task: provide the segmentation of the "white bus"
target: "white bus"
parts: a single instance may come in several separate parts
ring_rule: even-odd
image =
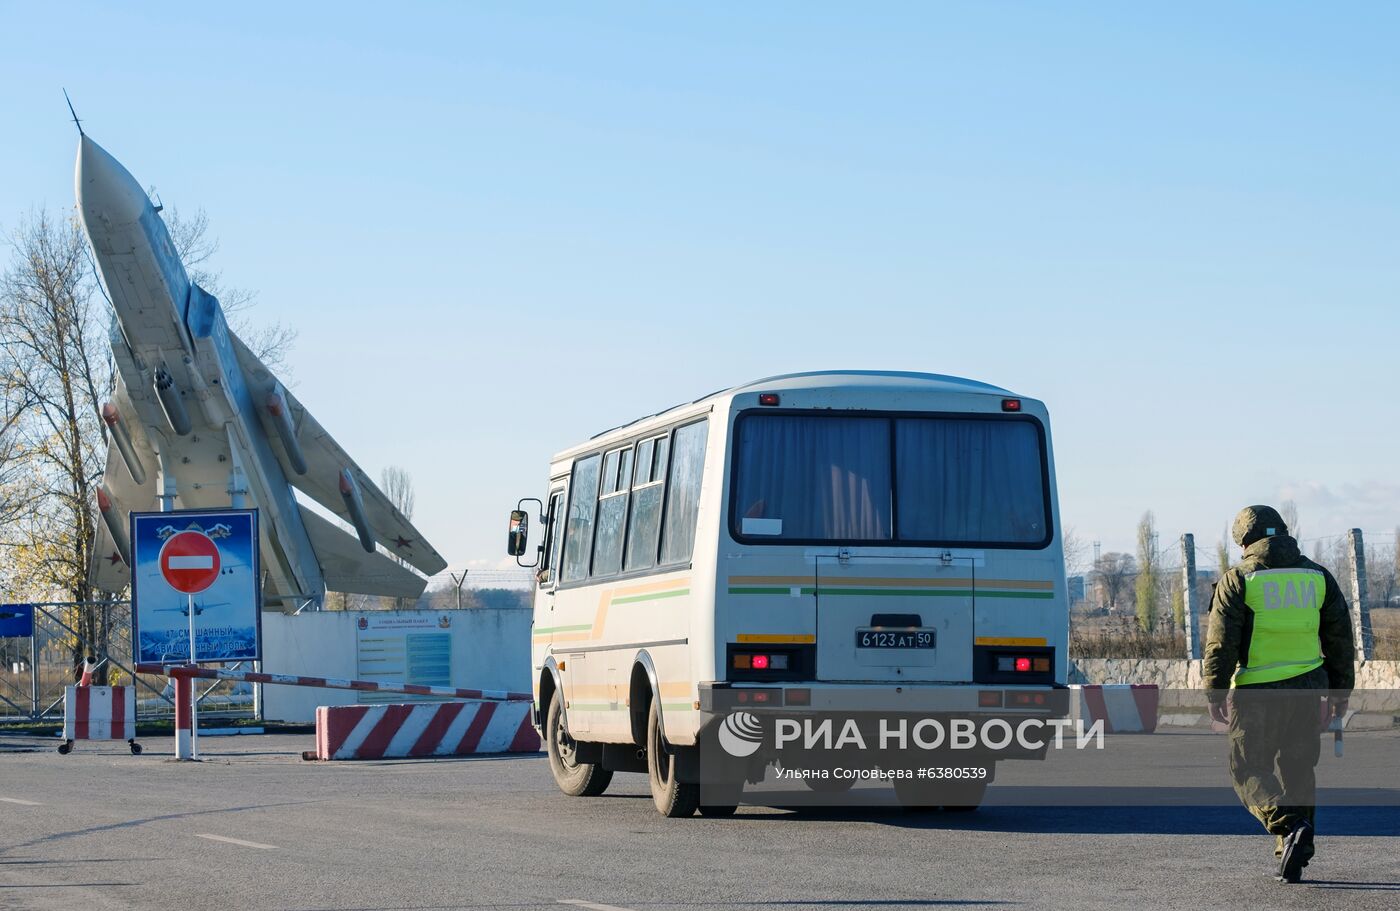
[[[545,500],[533,500],[544,530],[537,551],[533,636],[535,715],[558,786],[570,795],[601,795],[616,771],[646,772],[658,810],[668,816],[729,813],[738,799],[702,806],[695,757],[708,720],[725,707],[789,713],[856,705],[915,713],[939,707],[994,714],[1054,713],[1067,673],[1068,606],[1047,411],[1042,403],[984,383],[940,375],[870,371],[831,371],[777,376],[729,389],[597,435],[553,458]],[[513,514],[509,549],[518,559],[526,550],[529,518],[520,508]],[[960,790],[956,806],[976,806],[986,781]],[[895,785],[902,803],[925,805],[930,795]],[[771,755],[759,754],[745,776],[759,782]]]

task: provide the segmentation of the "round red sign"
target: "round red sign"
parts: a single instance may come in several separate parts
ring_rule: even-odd
[[[194,594],[208,589],[218,577],[221,564],[218,548],[214,541],[202,532],[187,530],[173,535],[166,540],[160,552],[160,568],[163,576],[172,588],[183,593]]]

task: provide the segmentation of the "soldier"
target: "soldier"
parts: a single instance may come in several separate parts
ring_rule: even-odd
[[[1333,575],[1303,556],[1277,511],[1265,505],[1243,508],[1233,522],[1232,537],[1244,550],[1243,561],[1223,574],[1213,593],[1204,663],[1204,682],[1213,719],[1229,726],[1231,778],[1239,799],[1276,839],[1277,879],[1296,884],[1314,852],[1315,767],[1318,762],[1322,695],[1327,695],[1329,716],[1343,716],[1354,681],[1354,648],[1349,610]]]

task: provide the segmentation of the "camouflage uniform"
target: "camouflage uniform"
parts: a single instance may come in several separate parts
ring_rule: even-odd
[[[1235,541],[1245,547],[1243,562],[1224,573],[1214,589],[1205,648],[1204,686],[1213,705],[1230,699],[1230,768],[1234,788],[1242,803],[1276,838],[1275,855],[1282,854],[1284,837],[1302,820],[1314,825],[1315,799],[1315,767],[1319,757],[1322,696],[1347,696],[1354,685],[1354,645],[1349,610],[1335,578],[1324,568],[1302,556],[1297,543],[1273,508],[1256,506],[1241,511],[1232,530]],[[1246,577],[1259,572],[1286,569],[1320,572],[1325,582],[1321,598],[1318,633],[1322,665],[1282,680],[1234,685],[1233,678],[1248,665],[1255,613],[1245,602]]]

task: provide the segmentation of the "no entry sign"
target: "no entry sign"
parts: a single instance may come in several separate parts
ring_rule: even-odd
[[[201,531],[188,530],[169,536],[161,550],[159,560],[162,576],[171,587],[182,593],[197,594],[209,588],[218,577],[221,564],[219,549],[213,540]]]
[[[257,510],[221,509],[153,513],[133,512],[130,517],[133,620],[133,658],[139,663],[179,664],[189,661],[191,654],[201,663],[260,659],[261,574],[259,560]]]

